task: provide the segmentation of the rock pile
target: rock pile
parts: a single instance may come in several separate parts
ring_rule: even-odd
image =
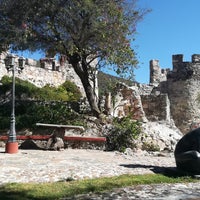
[[[142,124],[142,132],[138,139],[138,148],[140,148],[144,150],[156,150],[163,151],[165,150],[170,151],[174,151],[176,145],[182,136],[182,134],[178,128],[176,128],[172,123],[171,125],[165,122],[147,122]]]

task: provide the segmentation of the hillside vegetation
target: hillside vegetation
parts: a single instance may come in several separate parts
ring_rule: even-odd
[[[130,86],[135,82],[132,81],[123,79],[123,78],[118,77],[108,74],[104,73],[100,71],[98,73],[98,82],[99,92],[100,96],[105,94],[105,93],[113,91],[113,89],[116,85],[117,82],[121,82],[125,83]]]

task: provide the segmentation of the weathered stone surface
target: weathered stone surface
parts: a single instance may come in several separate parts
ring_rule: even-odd
[[[169,99],[167,94],[162,94],[158,95],[141,95],[141,98],[143,109],[145,113],[148,120],[153,121],[160,121],[164,120],[165,121],[169,121],[171,120],[170,111],[170,104]]]
[[[148,122],[143,124],[142,127],[142,132],[137,140],[137,148],[149,151],[156,151],[154,150],[161,151],[166,151],[173,152],[178,141],[181,139],[182,135],[182,134],[178,128],[171,122],[171,124],[167,124],[167,123],[163,121],[164,122]]]
[[[58,150],[58,151],[64,148],[64,143],[62,139],[63,138],[56,137],[56,135],[54,135],[48,140],[46,148],[48,150]]]
[[[181,138],[177,144],[175,150],[174,154],[175,156],[177,168],[184,171],[196,174],[200,174],[200,128],[198,128],[188,133]]]
[[[111,110],[112,115],[116,117],[120,117],[131,116],[131,118],[136,120],[147,121],[144,111],[142,106],[141,97],[139,93],[137,85],[129,87],[123,83],[118,83],[115,90],[116,90],[116,93],[113,98],[114,98],[114,102],[112,107]]]
[[[151,60],[150,63],[150,84],[152,84],[156,86],[160,84],[160,82],[165,81],[166,81],[167,70],[163,69],[161,70],[160,66],[159,65],[159,61],[157,60]]]

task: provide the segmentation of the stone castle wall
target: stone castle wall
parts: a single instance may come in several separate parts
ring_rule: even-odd
[[[168,96],[167,94],[162,94],[157,96],[155,95],[142,95],[141,98],[142,103],[144,112],[145,112],[146,116],[149,121],[163,121],[161,120],[168,121],[168,123],[171,119],[170,118],[170,105],[169,101]]]
[[[127,88],[122,90],[120,95],[118,94],[119,98],[121,96],[121,100],[119,99],[117,105],[121,105],[120,108],[121,109],[120,113],[125,113],[125,107],[129,105],[129,110],[134,111],[135,114],[140,113],[137,115],[133,115],[133,118],[142,120],[146,119],[150,121],[164,121],[172,125],[175,124],[180,130],[184,134],[193,129],[200,126],[200,67],[200,55],[196,54],[192,55],[191,62],[183,62],[183,55],[178,54],[172,56],[173,69],[161,69],[158,60],[150,60],[150,84],[137,84],[132,88],[127,86]],[[129,92],[130,95],[124,96],[125,91]],[[135,92],[130,92],[131,89]],[[132,98],[129,98],[131,94]]]
[[[23,80],[26,80],[32,83],[38,87],[43,87],[48,84],[56,87],[60,85],[66,81],[67,80],[74,82],[78,87],[83,95],[85,97],[85,93],[81,82],[71,65],[66,62],[61,64],[61,63],[53,59],[49,58],[45,58],[38,61],[31,59],[26,59],[26,64],[24,70],[20,73],[16,73],[16,77],[17,77]],[[5,67],[4,60],[5,56],[7,55],[6,53],[2,53],[1,55],[0,53],[0,80],[4,75],[11,76],[10,72],[8,73]]]
[[[163,74],[157,72],[153,72],[150,76],[155,77],[150,79],[155,86],[156,83],[157,88],[152,89],[158,91],[162,94],[167,94],[169,99],[170,105],[170,114],[174,121],[177,127],[184,133],[186,133],[200,124],[200,92],[199,90],[200,86],[200,55],[196,54],[192,55],[191,62],[184,62],[182,54],[172,56],[173,70],[166,70],[166,80],[163,80]],[[154,70],[156,67],[159,72],[160,70],[157,63],[154,67]]]
[[[183,55],[180,54],[172,56],[173,69],[161,69],[158,60],[150,60],[150,84],[143,84],[135,83],[135,86],[130,87],[123,85],[118,85],[114,97],[110,98],[113,103],[109,103],[109,113],[114,116],[122,117],[132,113],[134,114],[131,118],[144,121],[148,120],[151,121],[162,121],[173,122],[180,129],[182,133],[186,133],[200,124],[200,77],[200,55],[196,54],[192,55],[191,62],[183,62]],[[15,75],[21,79],[29,81],[39,87],[42,87],[47,84],[54,86],[58,86],[67,80],[74,82],[80,89],[84,97],[85,93],[80,80],[69,63],[61,63],[55,60],[45,58],[45,59],[38,61],[26,59],[26,66],[22,73]],[[6,71],[4,60],[6,54],[0,54],[0,79],[5,75],[12,75]]]

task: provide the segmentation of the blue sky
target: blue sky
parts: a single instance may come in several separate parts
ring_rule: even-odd
[[[139,7],[143,8],[152,9],[137,26],[137,32],[136,39],[132,45],[137,53],[139,62],[139,68],[135,70],[135,77],[137,82],[144,83],[149,83],[149,61],[153,59],[159,60],[161,68],[172,68],[172,55],[177,54],[184,54],[184,61],[191,61],[192,54],[200,54],[200,0],[138,0]],[[35,55],[27,54],[26,56],[32,57],[39,58],[37,54]]]
[[[177,54],[184,54],[184,61],[191,61],[192,54],[200,54],[200,0],[139,0],[140,7],[152,9],[152,11],[145,16],[143,20],[138,24],[137,29],[137,34],[136,39],[133,46],[136,46],[135,50],[136,50],[140,64],[140,69],[135,70],[136,80],[141,83],[149,83],[149,61],[153,59],[159,60],[161,68],[172,68],[172,55]]]

